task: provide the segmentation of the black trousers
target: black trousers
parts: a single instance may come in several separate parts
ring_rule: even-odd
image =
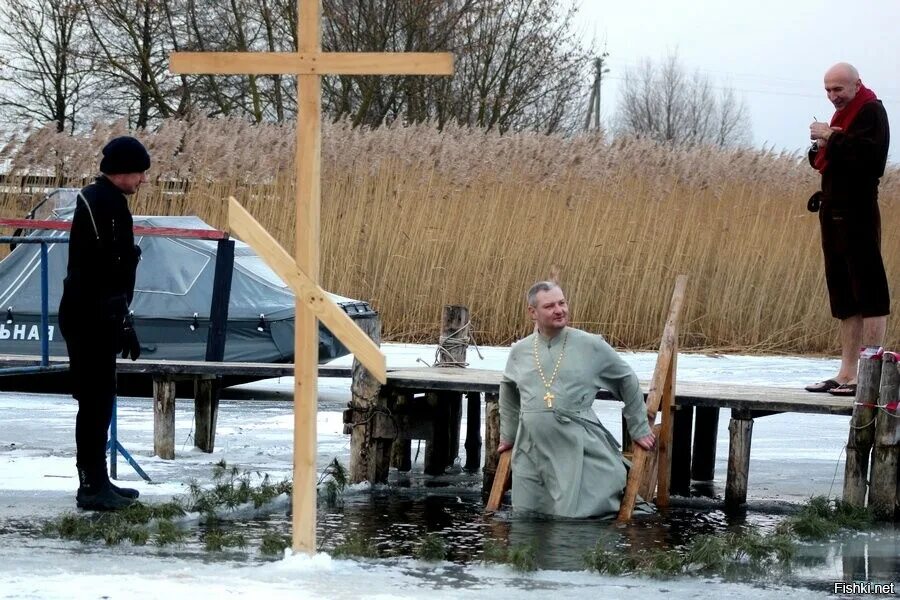
[[[67,315],[60,310],[60,328],[66,342],[70,364],[69,376],[73,396],[78,402],[75,433],[77,453],[76,460],[78,466],[93,474],[101,470],[106,473],[106,449],[113,406],[116,395],[116,362],[118,336],[108,319],[78,319],[76,315]]]

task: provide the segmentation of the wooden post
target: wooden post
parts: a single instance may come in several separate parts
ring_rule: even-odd
[[[499,459],[499,453],[496,451],[499,445],[500,435],[499,395],[490,393],[485,395],[485,461],[483,469],[483,493],[486,494],[491,490]]]
[[[391,466],[401,472],[408,473],[411,469],[411,439],[398,438],[393,441],[391,452]]]
[[[442,310],[441,325],[441,331],[436,366],[465,368],[469,339],[469,331],[470,321],[468,308],[460,305],[445,305]]]
[[[407,437],[404,438],[398,437],[393,440],[391,451],[391,462],[390,466],[401,472],[409,472],[411,469],[411,440]],[[395,402],[391,409],[392,413],[395,414],[399,411],[408,410],[413,399],[413,395],[408,393],[397,393],[395,396]]]
[[[292,512],[293,550],[313,554],[316,549],[315,519],[317,496],[317,403],[318,324],[315,315],[304,307],[302,300],[298,294],[295,306],[294,360],[295,365],[293,482]],[[295,178],[295,240],[294,256],[297,267],[308,275],[315,283],[319,281],[320,262],[319,255],[320,223],[321,149],[321,78],[317,75],[298,74],[297,79],[297,124],[295,132],[296,161]],[[319,1],[301,2],[298,6],[297,35],[299,52],[321,53],[321,5]]]
[[[195,446],[205,452],[212,453],[214,449],[215,435],[221,385],[219,379],[215,377],[201,377],[194,378],[195,436]]]
[[[431,441],[426,439],[425,464],[425,473],[432,475],[439,475],[458,458],[462,407],[462,394],[447,392],[427,396],[435,411],[434,429]],[[445,305],[442,310],[441,329],[435,366],[461,368],[465,367],[469,336],[469,312],[467,307],[458,305]]]
[[[377,482],[369,477],[376,472],[376,457],[382,452],[374,436],[375,421],[373,412],[377,409],[382,388],[377,379],[354,358],[352,369],[350,413],[351,452],[349,470],[350,483],[359,483],[363,481]],[[375,343],[381,345],[381,318],[364,321],[364,331]]]
[[[657,447],[650,452],[658,452],[656,474],[658,486],[646,483],[645,478],[654,476],[650,453],[633,443],[632,466],[630,470],[617,518],[620,522],[630,520],[639,490],[657,488],[657,505],[661,507],[668,506],[671,436],[671,418],[665,417],[672,407],[675,393],[675,377],[678,341],[678,324],[684,299],[687,280],[686,275],[678,275],[676,280],[662,337],[656,364],[647,397],[647,412],[649,423],[654,424],[658,409],[663,406],[663,418]]]
[[[727,509],[734,509],[746,504],[753,423],[752,415],[748,412],[733,411],[729,427],[729,439],[730,437],[728,468],[726,484],[725,503]]]
[[[691,478],[697,481],[710,482],[715,479],[715,463],[717,447],[717,440],[719,413],[719,407],[698,407],[696,409],[691,472]]]
[[[321,53],[321,0],[297,0],[297,52],[277,52],[175,53],[171,55],[171,70],[180,74],[297,74],[296,183],[296,214],[295,261],[289,272],[294,278],[302,274],[316,287],[319,276],[321,129],[321,77],[325,75],[390,75],[453,74],[452,55],[423,53],[394,54],[388,53]],[[295,319],[294,470],[292,503],[293,551],[311,554],[315,553],[316,473],[317,343],[316,310],[338,309],[317,290],[312,296],[303,294],[288,280],[297,295]],[[385,383],[383,355],[363,357],[355,353]],[[329,327],[348,348],[363,337],[352,327],[341,332]]]
[[[205,360],[213,362],[224,361],[229,303],[234,267],[234,255],[235,241],[226,238],[218,241],[210,310],[210,315]],[[196,378],[194,394],[195,412],[195,446],[205,452],[211,453],[214,449],[215,432],[221,387],[221,378]]]
[[[175,458],[174,444],[176,383],[172,379],[162,376],[154,376],[153,383],[154,405],[154,453],[161,458],[170,460]]]
[[[391,457],[391,451],[395,440],[378,437],[374,437],[370,446],[367,478],[372,484],[387,483],[389,473]],[[379,406],[383,408],[386,398],[382,395],[379,400]]]
[[[690,496],[691,474],[691,452],[693,417],[694,410],[692,406],[679,406],[674,409],[672,451],[672,456],[670,464],[671,476],[670,492],[675,495]]]
[[[431,439],[426,441],[426,445],[424,457],[424,472],[428,475],[435,476],[443,474],[446,468],[451,442],[450,430],[452,426],[451,421],[451,405],[460,395],[446,392],[428,392],[425,397],[425,401],[429,407],[432,417],[432,426]]]
[[[638,489],[645,489],[649,497],[653,497],[655,491],[655,502],[658,507],[669,507],[672,470],[672,452],[674,437],[674,377],[677,359],[677,333],[670,346],[664,353],[661,348],[660,355],[664,357],[661,365],[659,357],[655,369],[665,368],[665,372],[659,377],[654,371],[654,378],[663,382],[658,402],[661,414],[659,433],[657,440],[655,474],[647,467],[653,462],[650,457],[653,452],[648,453],[641,450],[642,455],[647,457],[641,476],[645,480],[649,477],[655,479],[655,487],[651,482],[641,481]],[[632,443],[633,453],[638,447]],[[654,415],[651,422],[656,421]],[[648,418],[650,413],[648,407]]]
[[[872,459],[872,470],[869,499],[869,504],[876,518],[883,520],[893,520],[898,506],[898,457],[900,457],[900,429],[898,429],[898,418],[900,414],[897,409],[898,394],[900,394],[900,373],[897,368],[898,362],[897,353],[887,352],[883,355],[879,391],[878,408],[876,416],[874,449]]]
[[[652,453],[648,454],[648,459],[645,468],[645,475],[638,490],[638,495],[642,498],[648,501],[652,500],[656,491],[655,487],[658,481],[660,452]],[[661,436],[662,424],[655,424],[652,428],[653,434],[658,438]]]
[[[211,299],[209,328],[207,336],[206,361],[217,362],[223,361],[226,341],[229,303],[234,269],[234,241],[226,238],[218,241],[217,246],[212,295]]]
[[[882,362],[882,354],[871,357],[860,356],[856,400],[850,423],[850,429],[846,451],[845,474],[843,492],[843,500],[853,506],[862,507],[866,505],[868,469],[870,458],[870,452],[874,442],[875,432],[875,406],[878,401]]]
[[[465,443],[466,457],[465,470],[470,473],[474,473],[478,471],[481,463],[481,449],[482,445],[481,430],[481,394],[477,392],[471,392],[466,394],[467,402],[467,431]]]

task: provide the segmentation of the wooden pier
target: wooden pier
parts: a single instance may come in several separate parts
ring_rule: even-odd
[[[785,412],[852,416],[855,399],[818,394],[790,388],[683,383],[678,384],[675,396],[671,489],[674,494],[688,494],[691,480],[710,481],[714,479],[714,472],[719,411],[723,408],[730,409],[728,474],[726,480],[726,504],[735,508],[746,502],[749,477],[749,463],[754,419]],[[481,447],[480,438],[470,439],[474,434],[480,436],[481,414],[485,415],[483,481],[486,490],[490,489],[499,458],[496,451],[499,434],[498,394],[502,372],[464,368],[424,368],[388,369],[388,383],[379,391],[375,405],[363,410],[350,408],[345,413],[346,432],[352,430],[354,423],[366,422],[373,445],[390,448],[395,443],[413,439],[429,439],[447,423],[434,418],[435,411],[429,399],[442,394],[456,394],[479,398],[477,405],[468,401],[468,437],[465,445],[468,464],[481,463],[481,457],[472,455]],[[371,482],[387,481],[390,455],[380,456],[378,452],[370,452],[366,458],[380,463],[364,470],[372,474]],[[597,399],[614,400],[610,394],[601,391]],[[647,394],[648,382],[642,382],[642,387]],[[475,405],[480,412],[472,412]],[[360,459],[352,455],[351,461]]]
[[[386,482],[390,468],[410,471],[410,440],[419,439],[432,443],[444,437],[447,441],[431,452],[433,464],[452,465],[459,447],[459,410],[453,402],[465,398],[467,413],[464,467],[472,473],[482,467],[484,489],[489,491],[498,464],[499,419],[498,396],[502,372],[454,366],[388,369],[387,384],[376,388],[360,386],[365,370],[324,365],[319,367],[319,377],[353,378],[353,400],[344,415],[345,431],[353,436],[350,471],[355,481]],[[808,393],[802,389],[679,382],[675,391],[670,493],[677,495],[688,495],[691,481],[713,481],[719,414],[722,408],[730,410],[728,466],[725,495],[726,506],[734,508],[745,503],[750,482],[749,470],[753,425],[758,418],[786,412],[854,416],[855,398]],[[194,380],[195,444],[200,449],[213,452],[219,391],[215,384],[217,376],[230,375],[265,378],[293,376],[292,363],[240,363],[119,360],[119,373],[144,373],[154,377],[154,450],[162,458],[174,458],[175,380]],[[876,469],[884,481],[874,490],[882,512],[887,514],[897,498],[888,489],[896,485],[897,475],[882,477],[885,468],[896,467],[897,446],[896,417],[879,419],[878,435],[868,447],[888,458]],[[862,435],[875,434],[875,415],[862,411],[870,407],[857,407],[857,420],[866,420],[873,430],[851,429],[850,446]],[[36,357],[1,356],[0,363],[10,367],[33,363]],[[884,385],[896,387],[896,368]],[[897,367],[896,356],[888,353],[884,360]],[[55,356],[50,364],[64,364],[67,359]],[[612,400],[611,394],[601,391],[597,399]],[[860,478],[848,477],[849,484],[860,485]],[[642,381],[646,395],[649,382]]]

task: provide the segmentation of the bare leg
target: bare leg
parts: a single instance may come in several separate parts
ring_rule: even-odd
[[[882,346],[883,344],[886,331],[886,326],[887,316],[873,317],[863,318],[862,323],[862,344],[868,346]]]
[[[841,343],[842,349],[840,370],[838,374],[835,378],[838,382],[845,383],[855,383],[857,378],[858,360],[860,350],[863,340],[863,319],[859,314],[841,321]]]

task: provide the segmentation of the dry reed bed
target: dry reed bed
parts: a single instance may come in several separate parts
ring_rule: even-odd
[[[440,132],[430,126],[392,127],[367,132],[332,123],[324,128],[321,265],[324,286],[338,293],[370,300],[382,312],[387,339],[435,340],[441,305],[456,302],[471,307],[480,343],[506,343],[528,332],[521,293],[532,282],[557,271],[570,297],[575,324],[602,333],[616,345],[642,349],[656,346],[676,273],[690,276],[682,341],[686,347],[750,352],[831,353],[837,349],[836,328],[827,308],[816,217],[805,210],[805,200],[817,186],[817,178],[801,157],[763,151],[669,148],[642,141],[583,136],[568,139],[530,134],[498,135],[453,128]],[[289,248],[293,238],[293,131],[291,127],[253,126],[237,121],[166,122],[156,133],[141,134],[154,156],[153,185],[146,186],[134,206],[144,214],[198,214],[217,227],[225,226],[224,199],[234,194]],[[103,141],[125,130],[115,123],[75,138],[40,129],[7,150],[14,174],[52,173],[70,183],[93,172]],[[890,282],[899,281],[900,170],[893,166],[882,182],[883,247]],[[0,204],[2,215],[21,214],[25,199],[7,193]],[[892,319],[886,346],[900,348],[900,323]]]

